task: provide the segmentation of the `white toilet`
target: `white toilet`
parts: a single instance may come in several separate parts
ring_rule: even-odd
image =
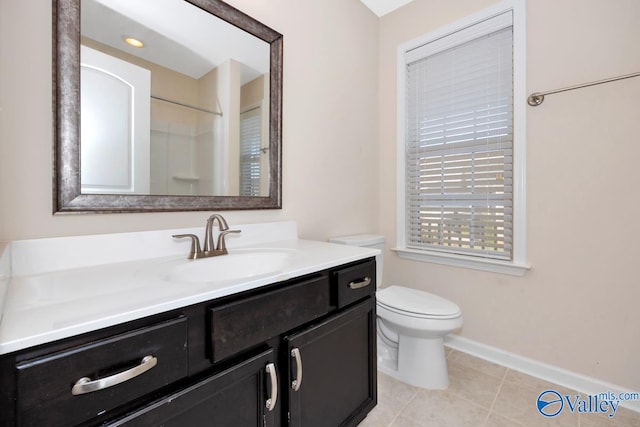
[[[462,326],[462,312],[456,304],[441,297],[419,290],[398,286],[390,286],[376,291],[378,324],[377,345],[378,369],[406,383],[429,389],[447,389],[449,382],[444,350],[443,337]],[[384,251],[384,237],[379,235],[362,234],[331,238],[329,242],[349,245],[375,248]],[[382,280],[382,254],[376,257],[377,267],[377,286],[380,287]]]

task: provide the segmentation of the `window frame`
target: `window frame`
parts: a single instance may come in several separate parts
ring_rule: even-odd
[[[402,44],[398,47],[397,64],[397,194],[396,245],[393,249],[401,258],[506,274],[521,276],[531,267],[526,263],[526,102],[522,101],[526,99],[526,31],[525,0],[504,0],[504,1]],[[506,12],[511,12],[513,17],[513,140],[514,157],[513,162],[514,175],[513,180],[513,253],[512,260],[499,260],[471,255],[461,255],[439,250],[418,249],[408,248],[406,242],[407,234],[405,149],[406,139],[406,53],[419,47]]]
[[[262,176],[262,155],[265,153],[262,148],[262,110],[261,106],[257,106],[240,113],[240,130],[239,153],[239,170],[240,174],[239,185],[239,196],[259,197],[262,193],[262,181],[259,177],[256,183],[252,178],[253,173],[245,174],[243,169],[247,166],[252,170],[252,165],[256,165],[260,172],[258,176]],[[255,127],[257,131],[257,138],[248,140],[243,139],[246,124],[248,120],[253,120],[257,120]],[[246,184],[251,190],[249,194],[242,192]],[[247,145],[251,154],[243,154],[245,150],[245,145]]]

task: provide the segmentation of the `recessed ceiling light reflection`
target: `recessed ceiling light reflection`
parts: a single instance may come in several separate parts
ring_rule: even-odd
[[[124,41],[129,45],[138,48],[142,48],[144,45],[144,43],[138,39],[131,37],[124,37]]]

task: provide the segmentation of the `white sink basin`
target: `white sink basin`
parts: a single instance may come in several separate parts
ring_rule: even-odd
[[[243,279],[249,279],[256,276],[276,273],[282,270],[295,251],[277,250],[236,250],[226,255],[194,260],[187,260],[171,267],[165,277],[166,281],[181,283],[197,283],[214,282]]]

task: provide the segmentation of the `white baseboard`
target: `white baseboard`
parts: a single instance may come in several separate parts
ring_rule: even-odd
[[[563,386],[587,395],[593,395],[609,391],[618,392],[640,392],[636,390],[630,390],[626,388],[589,377],[512,353],[462,337],[454,335],[450,335],[445,338],[445,345],[455,350],[461,351],[483,359],[529,375]],[[620,402],[621,406],[640,413],[640,400]]]

